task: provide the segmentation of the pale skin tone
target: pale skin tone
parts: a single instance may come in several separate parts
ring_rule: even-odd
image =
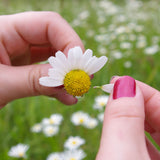
[[[84,50],[83,45],[79,37],[66,21],[58,14],[53,12],[25,12],[18,14],[12,15],[8,15],[0,16],[0,25],[1,23],[0,37],[0,86],[4,86],[0,88],[0,108],[4,107],[7,103],[15,99],[30,96],[45,95],[57,98],[58,100],[67,105],[73,104],[77,102],[77,99],[67,94],[62,87],[53,88],[40,86],[38,82],[40,77],[47,76],[48,69],[51,66],[47,64],[33,65],[33,63],[42,61],[47,59],[52,55],[54,56],[55,52],[59,50],[67,54],[68,50],[76,46],[80,46]]]
[[[139,81],[136,81],[136,97],[125,97],[116,99],[116,100],[112,98],[112,93],[111,93],[108,104],[107,104],[105,112],[101,141],[99,151],[97,155],[96,160],[104,160],[108,159],[115,160],[160,160],[160,154],[156,148],[146,138],[144,133],[145,131],[149,132],[158,145],[160,145],[160,92],[157,90]],[[115,77],[112,81],[113,84],[119,77]]]
[[[67,55],[67,51],[75,46],[79,46],[84,50],[83,44],[78,36],[74,31],[62,17],[56,13],[52,12],[28,12],[19,14],[4,16],[0,16],[0,22],[1,26],[0,33],[0,108],[4,107],[9,102],[15,99],[29,96],[44,95],[55,97],[63,103],[69,105],[76,103],[77,99],[67,94],[62,87],[53,88],[40,86],[38,82],[39,78],[47,75],[48,69],[51,67],[47,64],[41,64],[33,65],[33,63],[45,60],[50,56],[55,54],[56,51],[61,50]],[[137,85],[136,92],[136,96],[133,98],[121,98],[116,101],[112,99],[112,93],[109,102],[106,108],[100,147],[96,160],[104,160],[108,159],[115,160],[143,160],[159,160],[160,156],[158,152],[145,137],[144,130],[146,130],[152,135],[156,142],[160,145],[160,92],[139,81],[136,81]],[[116,77],[112,81],[113,84],[118,77]]]

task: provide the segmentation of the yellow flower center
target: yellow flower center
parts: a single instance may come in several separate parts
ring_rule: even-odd
[[[74,158],[70,158],[70,160],[77,160]]]
[[[81,123],[85,122],[84,121],[84,119],[80,118],[79,121]]]
[[[22,153],[21,151],[18,155],[20,156],[18,157],[23,157],[24,155],[23,151]]]
[[[89,75],[85,72],[81,70],[73,70],[68,73],[66,75],[64,79],[64,87],[69,94],[75,96],[81,96],[89,90],[91,83]]]
[[[72,141],[72,144],[75,145],[76,143],[76,141]]]

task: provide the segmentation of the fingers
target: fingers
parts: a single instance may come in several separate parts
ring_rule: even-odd
[[[39,45],[44,44],[50,44],[52,47],[53,51],[55,51],[60,50],[65,52],[66,54],[70,47],[71,48],[78,45],[79,46],[83,49],[84,49],[83,45],[79,37],[76,33],[70,26],[58,13],[52,12],[28,12],[24,13],[18,14],[12,16],[13,21],[13,25],[15,26],[17,32],[21,37],[23,40],[29,44]]]
[[[40,85],[39,84],[39,78],[46,75],[48,72],[49,67],[50,69],[50,65],[46,64],[44,65],[34,65],[19,67],[14,67],[2,65],[0,65],[1,70],[0,71],[0,75],[4,75],[0,78],[0,87],[1,85],[0,92],[0,106],[4,106],[7,103],[15,99],[30,96],[42,95],[53,96],[59,100],[63,103],[67,105],[75,104],[77,101],[77,99],[69,95],[64,91],[63,87],[55,87],[57,88],[49,87],[44,87]]]
[[[127,76],[125,76],[118,79],[115,83],[113,92],[110,96],[109,101],[106,107],[101,140],[100,147],[97,157],[97,160],[111,159],[114,160],[121,159],[125,160],[132,159],[140,160],[145,159],[145,160],[149,159],[149,155],[148,155],[145,142],[144,127],[144,121],[145,117],[143,96],[140,89],[136,84],[134,79]]]
[[[160,132],[160,117],[159,119],[160,115],[160,92],[157,90],[151,87],[146,84],[139,81],[136,81],[137,84],[140,88],[143,94],[144,99],[145,103],[145,110],[147,123],[156,131]],[[118,77],[116,77],[110,82],[114,83]],[[150,130],[152,130],[151,128]]]

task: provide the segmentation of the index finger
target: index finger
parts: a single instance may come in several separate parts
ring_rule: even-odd
[[[68,49],[78,45],[79,46],[83,49],[84,49],[82,42],[79,37],[69,24],[57,13],[53,12],[26,12],[22,13],[13,15],[12,20],[13,25],[21,38],[27,45],[36,45],[49,44],[51,45],[54,52],[58,50],[65,52],[63,53],[67,53]],[[11,42],[16,44],[14,45],[17,46],[18,41],[14,42],[15,41]]]

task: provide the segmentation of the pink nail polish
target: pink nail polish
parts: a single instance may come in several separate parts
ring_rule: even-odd
[[[121,97],[134,97],[136,93],[136,85],[135,81],[132,77],[128,76],[124,76],[120,78],[115,82],[113,92],[113,99],[117,99]]]

